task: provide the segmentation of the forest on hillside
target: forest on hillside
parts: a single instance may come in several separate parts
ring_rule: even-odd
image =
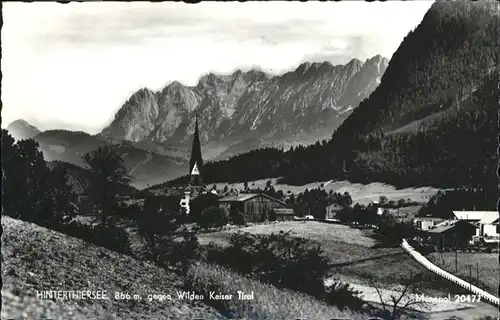
[[[309,146],[300,146],[287,150],[272,148],[262,148],[217,163],[207,163],[204,169],[204,179],[206,183],[247,181],[273,177],[283,177],[281,183],[301,185],[313,181],[325,181],[331,179],[347,179],[358,183],[378,181],[392,184],[398,187],[416,186],[497,188],[498,104],[500,97],[498,86],[500,78],[500,21],[491,6],[499,6],[494,2],[452,2],[448,3],[438,2],[431,7],[420,25],[405,38],[393,57],[380,85],[370,97],[364,101],[333,135],[331,141],[321,141]]]

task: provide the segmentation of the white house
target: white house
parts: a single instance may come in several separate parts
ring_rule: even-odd
[[[414,225],[420,230],[425,231],[431,229],[438,224],[444,221],[445,220],[441,218],[431,217],[418,217],[413,220]]]
[[[335,202],[327,206],[326,207],[326,218],[329,219],[333,219],[336,217],[337,213],[344,209],[345,207],[342,205]]]
[[[488,236],[498,236],[499,234],[495,223],[499,218],[499,211],[453,211],[454,218],[460,220],[464,220],[473,223],[477,226],[476,235],[481,237]]]
[[[478,234],[479,236],[488,237],[494,237],[499,236],[498,227],[497,228],[499,219],[498,214],[497,217],[492,216],[486,217],[478,222],[477,224],[478,230]]]
[[[185,196],[180,201],[180,206],[185,209],[185,213],[188,214],[190,214],[190,191],[188,190],[185,191]]]

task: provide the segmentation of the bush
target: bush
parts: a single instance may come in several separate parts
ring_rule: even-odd
[[[382,243],[386,245],[400,245],[402,238],[412,239],[412,238],[420,236],[421,234],[415,227],[411,222],[407,223],[403,222],[396,222],[392,216],[388,215],[383,215],[376,230],[377,236]]]
[[[233,214],[232,219],[232,221],[235,225],[242,226],[246,224],[245,217],[242,212],[240,212],[238,211],[237,213]]]
[[[269,221],[276,221],[277,217],[277,216],[274,210],[271,210],[271,211],[269,215]]]
[[[228,220],[225,212],[223,209],[216,207],[210,207],[202,211],[201,217],[200,217],[197,222],[200,227],[205,229],[213,227],[221,227],[226,224],[227,224]]]
[[[340,310],[349,309],[353,311],[358,311],[363,309],[364,303],[362,299],[358,296],[362,293],[361,292],[353,289],[347,283],[343,284],[336,282],[330,286],[326,288],[325,293],[325,299],[327,303],[337,306]]]
[[[170,255],[168,255],[168,261],[175,266],[179,267],[185,274],[191,265],[196,261],[200,259],[201,255],[199,243],[197,238],[195,234],[189,233],[184,233],[182,241],[174,243]]]
[[[305,239],[290,237],[284,233],[265,236],[258,236],[247,233],[238,233],[231,236],[229,247],[223,249],[213,246],[208,256],[208,261],[220,264],[243,274],[250,274],[259,279],[273,284],[279,287],[287,288],[316,296],[322,296],[324,292],[323,280],[327,275],[329,268],[329,263],[320,246]],[[220,253],[212,252],[220,249]]]
[[[63,233],[89,242],[96,245],[104,247],[113,251],[129,255],[131,255],[132,251],[130,247],[130,241],[128,233],[122,228],[111,226],[103,227],[105,226],[94,226],[94,227],[75,222],[67,224],[61,224],[53,228],[55,230]]]
[[[190,208],[190,215],[194,222],[198,222],[202,216],[204,209],[211,207],[218,207],[218,201],[219,197],[217,195],[210,193],[205,194],[201,194],[195,198],[192,199],[189,204]]]

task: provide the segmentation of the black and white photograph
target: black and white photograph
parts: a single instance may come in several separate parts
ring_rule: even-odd
[[[499,224],[500,184],[500,2],[491,0],[417,1],[348,1],[107,2],[2,2],[1,59],[1,167],[2,171],[1,258],[1,320],[413,320],[500,320],[500,228]]]

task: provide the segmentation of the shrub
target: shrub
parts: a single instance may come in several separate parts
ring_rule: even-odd
[[[337,306],[340,310],[344,310],[346,308],[355,311],[362,310],[364,303],[362,299],[358,296],[362,293],[361,292],[353,289],[346,283],[344,284],[336,282],[330,286],[325,289],[325,299],[327,303]]]

